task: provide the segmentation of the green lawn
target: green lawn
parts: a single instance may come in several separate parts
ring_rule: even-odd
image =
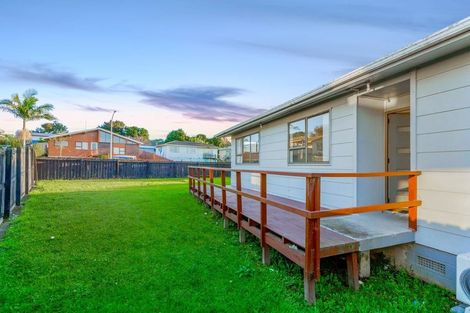
[[[252,239],[246,244],[240,246],[236,229],[224,230],[221,221],[189,195],[185,179],[164,180],[41,181],[28,200],[21,215],[13,221],[6,235],[0,242],[0,312],[422,312],[447,312],[454,302],[452,295],[443,290],[410,277],[403,272],[395,271],[382,262],[374,263],[372,277],[362,284],[360,291],[354,292],[347,288],[344,279],[344,261],[338,258],[322,261],[323,273],[317,288],[317,305],[310,307],[303,302],[303,283],[300,269],[278,255],[273,255],[273,266],[262,266],[259,245]]]

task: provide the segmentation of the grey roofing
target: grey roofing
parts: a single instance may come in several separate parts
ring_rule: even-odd
[[[180,145],[187,146],[200,147],[214,149],[218,149],[218,147],[214,145],[203,143],[194,142],[186,141],[182,141],[174,140],[176,141],[172,141],[165,143],[157,145],[157,147],[159,147],[169,145]]]
[[[280,118],[301,110],[354,91],[365,90],[367,84],[379,82],[399,75],[423,65],[434,61],[442,57],[470,47],[470,17],[468,17],[406,47],[346,74],[318,88],[292,99],[261,114],[229,128],[217,134],[217,137],[232,135]]]
[[[83,133],[94,131],[98,131],[97,130],[105,132],[109,134],[111,134],[112,133],[108,130],[99,127],[95,127],[97,128],[87,129],[59,134],[48,137],[48,139],[50,139],[64,137],[73,135]],[[130,141],[140,145],[143,143],[139,141],[129,137],[123,136],[114,132],[113,131],[113,136],[122,138]]]

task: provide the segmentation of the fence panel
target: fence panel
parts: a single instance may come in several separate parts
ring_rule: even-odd
[[[4,216],[8,217],[15,206],[17,202],[17,172],[18,174],[17,167],[17,150],[9,148],[5,152],[5,187],[4,210]]]
[[[63,179],[98,179],[121,178],[128,178],[132,179],[141,178],[183,178],[188,176],[188,166],[203,166],[230,167],[230,163],[208,163],[186,162],[164,162],[142,161],[105,160],[86,158],[77,159],[75,158],[37,158],[37,173],[39,180]]]
[[[2,221],[4,213],[5,201],[5,180],[6,172],[5,174],[6,168],[6,153],[5,149],[0,148],[0,222]]]

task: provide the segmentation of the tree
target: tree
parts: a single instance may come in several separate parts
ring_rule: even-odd
[[[198,135],[192,137],[191,136],[189,140],[193,142],[202,143],[207,143],[208,139],[206,135],[202,134],[198,134]]]
[[[45,119],[48,120],[54,120],[55,118],[51,113],[54,108],[52,104],[46,104],[38,105],[37,91],[33,89],[29,89],[24,92],[21,100],[18,94],[13,94],[10,99],[5,99],[0,101],[0,110],[8,112],[12,114],[17,118],[22,119],[23,123],[21,133],[21,138],[24,147],[26,144],[26,140],[28,132],[26,128],[26,123],[29,121]]]
[[[156,146],[157,145],[165,143],[165,140],[160,138],[156,139],[154,139],[150,140],[150,145]]]
[[[189,138],[186,134],[183,129],[180,128],[180,129],[170,131],[165,140],[165,142],[175,141],[187,141]]]
[[[114,121],[113,122],[113,133],[119,134],[123,136],[127,135],[125,133],[126,124],[122,121],[116,120]],[[105,122],[101,125],[97,127],[104,129],[109,130],[111,129],[109,120],[108,122]]]
[[[127,126],[123,121],[115,120],[117,121],[113,121],[113,133],[120,134],[120,135],[130,137],[140,141],[145,142],[149,140],[149,134],[147,129],[135,126]],[[110,122],[104,122],[103,124],[98,126],[99,127],[108,130],[110,130]]]
[[[36,128],[35,132],[41,133],[45,133],[56,134],[64,133],[68,132],[68,127],[63,124],[57,121],[55,121],[51,123],[45,123],[40,126],[42,127]]]
[[[149,139],[149,134],[147,129],[134,126],[130,126],[125,128],[125,136],[131,137],[138,140],[143,142],[147,142]]]

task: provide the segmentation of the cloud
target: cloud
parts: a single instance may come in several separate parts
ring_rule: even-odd
[[[264,2],[260,3],[249,2],[248,5],[259,12],[266,14],[279,16],[284,19],[289,18],[306,20],[315,23],[326,23],[334,25],[356,25],[386,29],[401,29],[403,30],[425,32],[432,30],[436,27],[442,27],[451,23],[454,21],[459,10],[464,10],[469,8],[465,1],[458,3],[443,2],[442,5],[423,0],[412,3],[403,3],[399,1],[385,3],[373,0],[369,1],[364,1],[342,1],[318,2],[308,2],[308,4],[294,4],[290,2],[283,3],[279,2],[275,3],[268,3]],[[445,13],[441,9],[446,9]]]
[[[291,55],[299,57],[319,59],[344,63],[351,65],[358,66],[362,65],[371,61],[372,58],[367,56],[366,54],[354,54],[344,49],[332,49],[325,46],[318,46],[314,48],[298,45],[275,43],[267,43],[244,40],[233,40],[231,41],[226,41],[227,44],[238,47],[270,51],[276,53]]]
[[[137,94],[144,97],[141,101],[152,106],[182,112],[184,116],[189,118],[208,121],[227,122],[238,122],[246,119],[265,111],[261,109],[252,108],[226,100],[227,97],[234,97],[242,94],[246,91],[238,88],[210,86],[208,87],[196,87],[168,89],[159,91],[143,90],[137,91]]]
[[[113,110],[98,106],[84,105],[78,104],[76,104],[74,105],[84,111],[99,112],[112,112]]]
[[[102,92],[107,90],[98,84],[102,79],[98,78],[80,77],[73,73],[72,72],[56,70],[45,64],[36,64],[38,63],[26,66],[22,66],[0,65],[0,68],[3,68],[8,76],[14,79],[56,86],[58,87],[93,92]]]

